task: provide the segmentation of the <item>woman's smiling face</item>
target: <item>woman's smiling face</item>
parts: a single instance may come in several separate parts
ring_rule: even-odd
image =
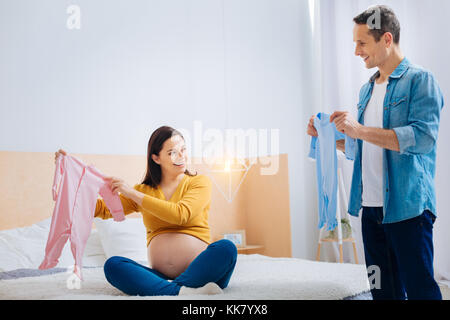
[[[161,170],[163,174],[176,175],[180,174],[185,172],[186,168],[187,160],[187,154],[185,142],[183,138],[179,135],[175,135],[165,141],[161,150],[158,155],[152,155],[152,159],[161,166]]]

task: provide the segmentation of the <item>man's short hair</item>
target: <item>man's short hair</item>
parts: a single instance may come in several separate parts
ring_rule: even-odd
[[[369,33],[375,38],[376,42],[379,42],[381,38],[386,32],[390,32],[393,36],[394,43],[399,44],[400,40],[400,24],[397,17],[392,9],[387,6],[383,5],[376,5],[369,8],[362,13],[355,17],[353,20],[356,24],[360,25],[367,24],[370,30]]]

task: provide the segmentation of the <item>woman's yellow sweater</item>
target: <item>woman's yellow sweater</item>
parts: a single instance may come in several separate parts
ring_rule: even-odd
[[[211,243],[210,236],[210,230],[208,222],[211,197],[211,182],[208,176],[202,175],[191,176],[185,175],[170,199],[166,199],[160,187],[154,188],[144,184],[140,184],[134,185],[134,189],[145,194],[141,205],[139,205],[131,199],[119,194],[122,203],[125,215],[135,212],[141,212],[143,217],[143,221],[147,230],[147,247],[152,238],[162,233],[175,232],[188,234],[196,237],[209,244]],[[98,199],[96,204],[95,217],[106,219],[113,218],[103,199]]]

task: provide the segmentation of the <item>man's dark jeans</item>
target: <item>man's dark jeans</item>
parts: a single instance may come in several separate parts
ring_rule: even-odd
[[[362,234],[367,267],[379,266],[381,288],[370,288],[374,300],[430,300],[442,300],[441,292],[434,278],[433,265],[433,244],[432,233],[435,216],[429,211],[425,211],[422,215],[412,219],[391,224],[382,224],[383,218],[383,208],[363,207],[362,222]]]

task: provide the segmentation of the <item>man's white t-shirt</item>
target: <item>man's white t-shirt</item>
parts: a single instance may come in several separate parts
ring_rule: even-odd
[[[365,207],[383,207],[384,202],[383,198],[383,149],[373,144],[363,141],[362,146],[362,180],[363,188],[362,197],[362,205]],[[368,127],[383,128],[383,117],[384,101],[388,82],[386,80],[383,84],[378,84],[375,82],[371,98],[364,112],[364,125]]]

